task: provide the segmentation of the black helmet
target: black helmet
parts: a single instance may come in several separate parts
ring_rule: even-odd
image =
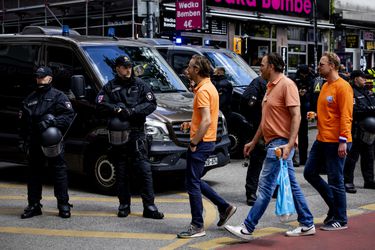
[[[41,144],[42,150],[45,156],[48,157],[55,157],[59,155],[62,151],[62,134],[60,130],[58,128],[54,127],[48,127],[41,135]]]
[[[113,117],[109,120],[108,125],[108,134],[109,142],[113,145],[122,145],[126,143],[128,141],[130,132],[130,123],[127,121],[122,121],[117,117]]]
[[[360,122],[360,125],[362,129],[370,133],[375,134],[375,117],[368,117],[366,118]]]

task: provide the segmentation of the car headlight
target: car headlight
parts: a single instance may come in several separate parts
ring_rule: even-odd
[[[169,134],[166,126],[165,123],[163,123],[159,121],[147,118],[146,119],[145,128],[145,132],[147,135],[151,135],[153,139],[153,141],[170,141]]]
[[[222,120],[223,127],[223,131],[222,135],[226,135],[228,134],[227,123],[225,117],[221,111],[220,114],[219,114]]]

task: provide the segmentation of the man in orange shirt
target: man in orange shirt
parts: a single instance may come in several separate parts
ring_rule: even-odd
[[[349,83],[340,77],[338,71],[340,64],[340,60],[336,54],[327,52],[321,58],[318,66],[320,75],[327,80],[320,92],[317,107],[317,119],[318,135],[311,149],[304,171],[304,177],[319,193],[327,204],[329,209],[328,214],[321,229],[329,231],[347,229],[346,201],[346,196],[344,184],[343,170],[346,156],[351,147],[352,137],[351,133],[353,110],[353,90]],[[323,166],[326,170],[328,178],[328,183],[319,175],[320,171]]]
[[[217,91],[210,79],[210,62],[204,56],[194,55],[190,61],[187,70],[188,77],[195,82],[194,92],[195,94],[194,99],[192,120],[191,123],[186,122],[181,125],[181,131],[190,126],[190,144],[187,153],[186,180],[186,188],[189,196],[192,219],[190,226],[187,230],[176,235],[180,238],[191,238],[200,237],[205,235],[203,219],[203,213],[202,194],[218,207],[220,218],[216,226],[221,226],[225,224],[230,217],[235,213],[236,207],[229,204],[222,198],[205,182],[201,178],[203,174],[205,162],[211,153],[214,151],[216,139],[219,109],[219,96]]]
[[[256,133],[251,142],[245,145],[244,150],[245,158],[254,148],[259,140],[263,135],[266,145],[266,157],[259,180],[258,189],[258,196],[255,202],[243,224],[238,226],[225,226],[225,229],[234,235],[245,240],[251,240],[253,232],[255,228],[270,202],[273,193],[276,187],[277,178],[280,170],[280,162],[275,153],[275,148],[283,148],[282,158],[286,161],[291,188],[298,217],[299,226],[293,230],[285,232],[287,236],[298,236],[311,235],[315,234],[315,228],[312,215],[299,185],[296,179],[292,160],[297,142],[297,137],[301,118],[300,111],[300,103],[298,89],[294,82],[283,74],[284,64],[281,55],[272,53],[263,57],[260,68],[262,78],[268,81],[267,90],[262,103],[262,115],[261,122]]]

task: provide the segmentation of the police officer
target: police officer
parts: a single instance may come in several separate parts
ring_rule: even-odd
[[[249,123],[251,123],[254,130],[251,134],[251,138],[255,135],[255,131],[258,127],[261,121],[262,109],[261,104],[264,96],[266,92],[266,86],[267,82],[261,77],[257,77],[250,83],[244,92],[241,99],[241,112],[246,118]],[[259,177],[263,162],[266,154],[265,149],[264,143],[261,142],[257,144],[250,156],[249,161],[250,161],[247,172],[245,190],[246,188],[246,200],[248,205],[253,206],[257,198],[256,192],[257,190]]]
[[[43,167],[47,161],[50,168],[54,168],[55,175],[54,194],[57,199],[57,205],[60,217],[67,218],[71,217],[68,190],[67,166],[63,157],[62,134],[66,132],[73,120],[74,116],[74,112],[71,104],[67,96],[62,92],[52,87],[51,83],[52,79],[52,72],[50,68],[42,66],[38,68],[35,74],[37,84],[35,90],[23,101],[20,113],[21,126],[20,129],[20,135],[23,140],[20,144],[20,148],[26,153],[28,153],[29,164],[28,169],[28,181],[27,185],[28,191],[28,205],[21,216],[22,219],[30,218],[34,216],[42,214],[40,201],[42,198],[42,185],[41,178],[43,174]],[[46,140],[52,140],[54,136],[59,136],[57,143],[54,147],[47,149],[44,148]]]
[[[375,117],[375,97],[374,93],[368,90],[365,85],[366,81],[366,75],[361,70],[354,70],[350,76],[354,93],[354,100],[352,131],[353,140],[352,147],[347,157],[344,168],[344,179],[346,192],[351,193],[356,193],[356,189],[353,181],[354,179],[354,170],[359,157],[361,155],[361,169],[364,180],[364,188],[375,189],[374,174],[374,154],[373,150],[374,144],[373,140],[369,142],[363,138],[365,132],[361,126],[363,122],[366,122],[369,117]]]
[[[308,66],[303,64],[299,66],[294,79],[293,79],[296,84],[299,91],[300,101],[301,121],[299,129],[298,138],[298,149],[299,161],[294,161],[294,166],[305,165],[307,159],[308,143],[308,126],[307,113],[310,109],[310,102],[311,94],[314,83],[314,74],[310,70]]]
[[[122,145],[116,144],[112,144],[109,153],[109,157],[116,167],[118,196],[120,204],[118,210],[118,217],[127,217],[130,212],[129,165],[133,165],[138,175],[142,182],[141,195],[144,207],[143,216],[147,218],[160,219],[164,217],[163,213],[159,212],[154,203],[154,199],[153,182],[151,168],[147,154],[148,149],[144,129],[144,125],[146,120],[146,116],[150,114],[155,110],[157,106],[154,94],[148,86],[140,78],[134,77],[131,59],[127,56],[119,56],[115,61],[115,70],[117,74],[114,79],[108,82],[99,93],[97,97],[98,111],[107,116],[111,124],[114,119],[119,119],[124,122],[129,122],[130,126],[130,131],[129,140]]]
[[[211,79],[212,82],[216,88],[219,94],[219,109],[223,112],[224,116],[228,119],[228,115],[231,111],[231,107],[232,97],[233,87],[232,85],[227,78],[225,74],[225,68],[223,67],[216,67],[212,76]]]

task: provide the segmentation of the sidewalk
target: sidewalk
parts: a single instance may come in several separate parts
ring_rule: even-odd
[[[264,249],[288,249],[299,250],[297,249],[310,250],[326,249],[333,250],[337,249],[340,250],[365,250],[374,249],[375,239],[375,212],[368,213],[355,216],[349,218],[349,228],[345,230],[327,232],[319,229],[322,224],[316,224],[316,234],[313,236],[289,237],[284,236],[284,233],[275,234],[270,236],[255,239],[250,242],[239,243],[222,249],[231,250],[240,250],[249,249],[253,250]]]

